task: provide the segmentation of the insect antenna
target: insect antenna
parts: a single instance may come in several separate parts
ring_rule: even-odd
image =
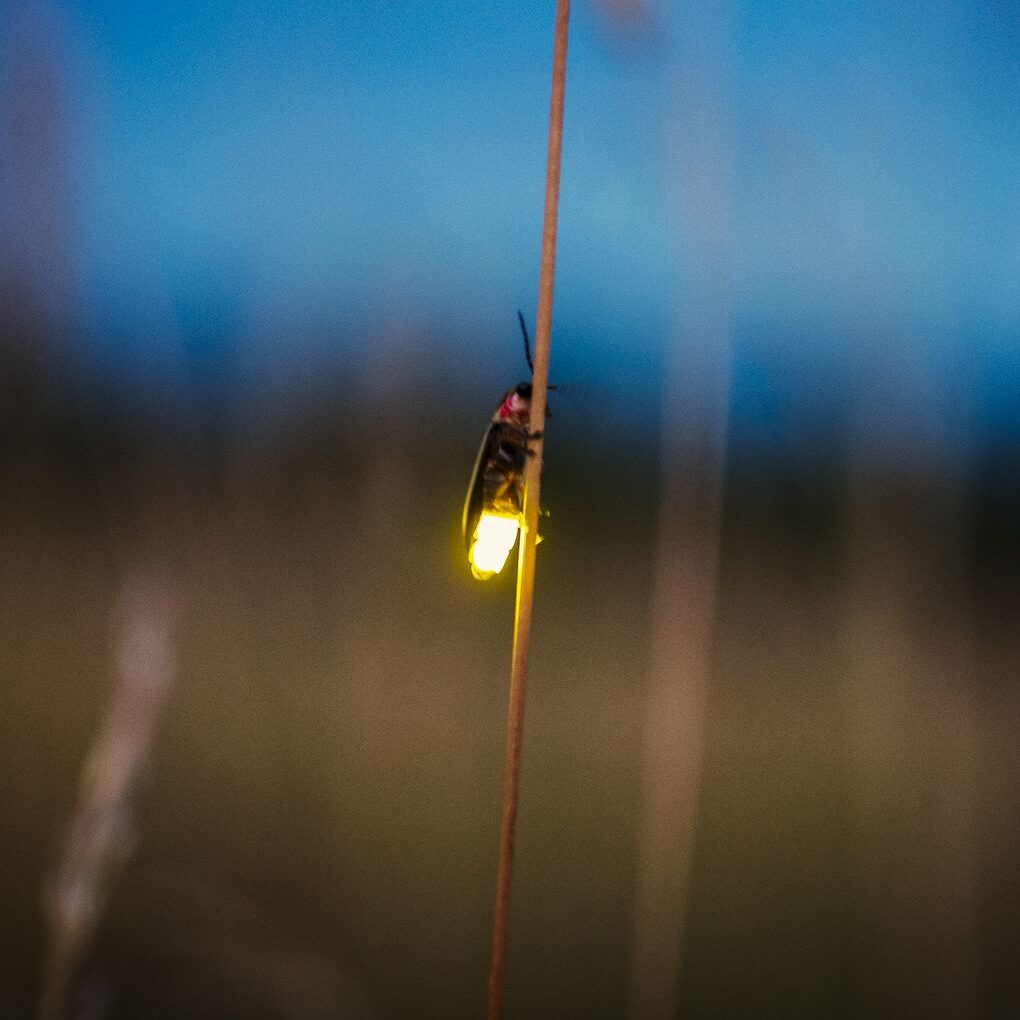
[[[520,309],[518,309],[518,317],[524,339],[525,353],[527,363],[532,376],[534,375],[534,369],[531,352],[529,335],[527,329],[523,315]]]
[[[524,340],[526,361],[533,377],[534,369],[530,347],[530,341],[524,318],[520,309],[518,309],[518,316]],[[546,386],[549,391],[556,391],[562,388],[558,385],[551,384]]]

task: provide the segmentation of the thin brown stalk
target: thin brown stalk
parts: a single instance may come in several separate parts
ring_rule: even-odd
[[[558,0],[555,32],[551,108],[539,296],[530,419],[531,431],[539,437],[533,443],[534,456],[528,458],[525,477],[524,520],[520,544],[515,612],[515,624],[507,728],[505,773],[488,997],[488,1020],[499,1020],[502,1014],[516,819],[517,813],[528,661],[535,578],[535,558],[540,505],[540,487],[547,392],[554,290],[556,245],[570,2]]]

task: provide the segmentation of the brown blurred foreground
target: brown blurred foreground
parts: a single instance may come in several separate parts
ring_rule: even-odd
[[[214,427],[199,416],[160,426],[141,411],[31,384],[15,391],[8,375],[3,425],[0,740],[2,782],[0,1016],[32,1016],[48,945],[42,905],[74,807],[84,760],[117,682],[116,611],[125,577],[143,567],[171,580],[177,599],[176,678],[155,733],[149,769],[133,800],[137,840],[113,886],[73,986],[80,1017],[474,1016],[483,1009],[499,800],[513,578],[481,585],[471,579],[458,548],[458,508],[477,437],[468,423],[416,421],[406,400],[379,392],[256,434]],[[696,823],[679,994],[683,1015],[1006,1016],[1020,1008],[1013,949],[1020,926],[1018,763],[1016,486],[997,459],[974,457],[965,471],[873,463],[848,445],[814,461],[734,457],[724,489],[718,599],[705,718],[703,787]],[[575,443],[568,421],[547,454],[548,537],[541,550],[507,994],[509,1016],[622,1016],[626,1004],[653,558],[654,451]]]

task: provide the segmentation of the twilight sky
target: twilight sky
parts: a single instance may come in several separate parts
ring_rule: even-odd
[[[484,334],[486,361],[507,346],[511,374],[521,371],[514,319],[519,304],[534,317],[540,235],[553,3],[284,3],[279,0],[189,0],[172,4],[99,0],[13,0],[0,15],[0,102],[20,102],[10,69],[38,59],[59,66],[68,146],[73,276],[88,340],[111,364],[146,360],[167,332],[186,333],[189,345],[218,344],[226,331],[235,352],[275,336],[277,361],[312,358],[324,342],[343,347],[372,325],[399,315],[450,324],[451,344]],[[688,117],[677,108],[691,56],[690,36],[709,38],[705,80],[722,100],[721,152],[730,221],[735,409],[767,429],[771,407],[826,398],[878,349],[896,360],[909,384],[942,396],[964,375],[981,420],[1015,422],[1020,376],[1020,13],[1006,0],[911,3],[653,3],[650,25],[634,39],[618,39],[588,3],[575,3],[568,80],[554,371],[647,387],[666,346],[682,334],[682,280],[701,243],[676,214]],[[0,198],[18,223],[19,179],[0,173]],[[9,228],[7,246],[23,243]]]

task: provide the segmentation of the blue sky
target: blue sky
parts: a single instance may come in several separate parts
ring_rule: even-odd
[[[132,271],[184,281],[192,269],[267,289],[285,299],[372,304],[380,287],[401,287],[410,301],[450,304],[489,296],[496,287],[532,291],[540,223],[548,87],[549,25],[530,5],[493,4],[446,14],[430,5],[367,4],[292,5],[258,4],[185,4],[131,13],[127,6],[79,4],[75,17],[99,97],[95,148],[84,156],[84,213],[96,232],[89,252],[104,283]],[[656,211],[646,142],[630,119],[636,96],[616,93],[612,61],[597,48],[590,29],[576,32],[577,77],[594,85],[596,105],[572,109],[574,173],[588,178],[596,193],[578,183],[579,214],[596,211],[586,230],[617,230],[636,215],[651,220]],[[586,240],[581,259],[603,245]]]
[[[18,18],[34,7],[59,28],[73,128],[76,273],[93,336],[135,336],[123,357],[145,361],[148,335],[203,328],[197,309],[221,308],[207,342],[234,320],[242,350],[252,323],[283,335],[313,321],[334,332],[338,346],[394,309],[510,339],[518,304],[533,314],[539,252],[553,4],[284,3],[274,0],[133,3],[92,0],[15,0],[4,19],[0,55],[18,54]],[[1020,297],[1020,17],[1008,3],[755,2],[735,3],[721,33],[711,25],[721,4],[653,6],[653,30],[631,43],[614,39],[588,3],[575,2],[570,59],[557,301],[558,355],[567,369],[646,384],[676,329],[676,277],[698,253],[670,212],[680,180],[671,159],[684,31],[707,27],[716,33],[728,109],[737,400],[746,399],[748,414],[821,390],[852,371],[870,343],[888,345],[948,387],[962,364],[989,383],[975,400],[1011,401],[1001,373],[1016,372]],[[287,358],[310,356],[296,340]]]

